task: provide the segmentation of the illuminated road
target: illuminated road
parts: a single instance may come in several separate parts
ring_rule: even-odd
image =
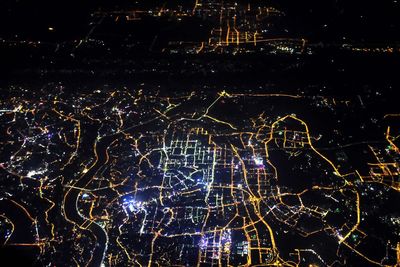
[[[91,260],[86,266],[100,266],[104,258],[107,246],[107,242],[108,238],[107,234],[103,228],[95,222],[89,219],[85,218],[79,213],[77,205],[78,199],[82,190],[77,188],[84,188],[89,185],[89,184],[98,171],[108,160],[107,150],[110,144],[120,136],[118,134],[101,138],[100,140],[96,141],[95,149],[96,159],[95,163],[81,177],[67,192],[64,197],[64,206],[65,218],[72,223],[79,227],[79,230],[88,231],[95,237],[96,243]]]
[[[319,122],[303,111],[304,104],[315,105],[317,99],[299,95],[272,93],[230,93],[223,91],[216,94],[205,95],[193,93],[176,97],[142,96],[140,90],[135,97],[130,92],[114,91],[104,95],[102,101],[82,107],[73,114],[55,100],[46,115],[53,120],[44,122],[45,116],[38,111],[35,123],[46,127],[31,128],[7,163],[2,165],[26,188],[31,185],[36,191],[27,199],[12,192],[2,199],[10,207],[0,212],[0,218],[7,229],[3,237],[5,245],[35,246],[53,262],[55,250],[70,252],[72,261],[81,266],[161,265],[204,266],[259,266],[264,265],[301,266],[302,262],[316,262],[330,266],[334,262],[347,260],[342,249],[367,263],[379,266],[382,256],[364,249],[360,244],[369,244],[378,242],[365,221],[370,216],[365,209],[378,190],[382,200],[390,189],[392,198],[399,192],[397,163],[398,147],[398,129],[393,121],[384,127],[386,134],[370,141],[359,139],[331,143],[321,135],[333,131],[329,124],[325,133],[317,127]],[[365,159],[365,165],[349,166],[347,158],[355,156],[350,153],[364,148],[371,157]],[[41,151],[52,151],[52,158],[45,159],[43,166],[33,166],[29,159],[33,152],[43,157]],[[347,108],[348,100],[323,98],[322,101]],[[17,107],[15,111],[15,122],[32,110]],[[265,106],[281,106],[285,102],[285,111],[266,113]],[[24,229],[31,234],[32,240],[18,239]],[[391,250],[391,263],[398,250],[398,239],[392,238],[397,250]],[[63,224],[54,219],[53,212],[63,218]],[[11,210],[17,208],[20,218],[14,218]],[[57,122],[58,130],[48,127]],[[55,208],[61,204],[61,215]],[[321,244],[326,244],[327,249],[320,250]],[[325,115],[330,116],[330,111],[321,111]],[[11,127],[8,132],[11,137],[14,131]],[[58,191],[54,191],[55,185],[61,185]]]

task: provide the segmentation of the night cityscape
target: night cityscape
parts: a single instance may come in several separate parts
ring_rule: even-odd
[[[56,1],[4,0],[0,5],[0,248],[1,266],[185,266],[189,267],[224,266],[280,266],[295,267],[383,266],[400,267],[400,109],[399,102],[400,74],[400,1],[318,0],[295,1],[283,0],[176,0]]]

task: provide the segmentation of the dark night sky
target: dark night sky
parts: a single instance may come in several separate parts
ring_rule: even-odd
[[[259,3],[270,4],[279,8],[287,13],[288,26],[292,33],[307,37],[314,41],[342,42],[344,37],[349,40],[370,42],[374,43],[400,41],[400,22],[398,14],[400,14],[400,0],[301,0],[273,0],[269,1],[249,0],[255,4]],[[16,34],[24,37],[39,38],[68,39],[78,37],[87,31],[87,24],[90,19],[90,12],[101,7],[124,7],[134,4],[134,0],[115,0],[111,1],[99,0],[2,0],[0,4],[0,36],[12,36]],[[146,5],[159,5],[166,1],[154,0],[145,0]],[[166,5],[172,5],[176,3],[192,3],[187,0],[181,1],[168,1]],[[57,30],[49,37],[48,27],[53,27]]]
[[[288,0],[279,0],[279,6],[288,11],[289,18],[300,32],[307,34],[318,39],[335,41],[340,40],[344,37],[358,41],[376,42],[395,41],[399,41],[400,26],[400,22],[398,14],[400,14],[400,1],[392,0],[370,0],[366,1],[360,0],[325,0],[321,1],[315,0],[294,1]]]

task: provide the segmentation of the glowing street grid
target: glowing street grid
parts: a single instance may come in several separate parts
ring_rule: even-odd
[[[359,101],[353,99],[277,94],[236,94],[223,91],[215,95],[205,93],[162,97],[158,92],[144,95],[142,90],[132,91],[126,89],[112,92],[94,91],[88,95],[51,96],[34,100],[22,97],[12,97],[3,107],[0,115],[2,132],[7,138],[2,143],[2,181],[1,240],[5,245],[35,247],[42,263],[55,262],[61,248],[71,251],[62,258],[73,265],[136,266],[344,266],[348,258],[355,258],[364,265],[393,266],[400,263],[400,218],[380,208],[397,198],[400,190],[398,140],[400,127],[398,114],[386,114],[378,121],[366,122],[359,116],[360,136],[373,127],[384,130],[374,141],[345,139],[340,123],[324,123],[316,119],[331,121],[339,116],[336,109],[347,115],[359,109]],[[380,210],[381,228],[369,227],[376,210]],[[311,128],[304,117],[314,120]],[[392,234],[378,235],[382,229]],[[312,112],[304,111],[307,105]]]

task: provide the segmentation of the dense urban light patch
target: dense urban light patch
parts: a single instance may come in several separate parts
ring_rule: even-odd
[[[61,0],[30,3],[8,1],[0,17],[6,27],[0,31],[0,44],[3,80],[0,90],[0,258],[17,266],[243,266],[400,266],[400,218],[396,203],[400,203],[400,116],[397,99],[400,48],[397,35],[399,6],[395,2],[361,6],[350,1],[334,1],[328,5],[319,1],[234,1],[206,0],[184,1],[122,1],[106,3]],[[30,263],[20,263],[25,257],[32,258]]]

